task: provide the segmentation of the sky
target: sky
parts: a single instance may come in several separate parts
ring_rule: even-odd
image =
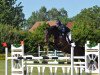
[[[24,15],[25,13],[25,18],[27,19],[31,16],[33,11],[37,11],[42,7],[40,6],[44,6],[48,9],[46,10],[50,10],[52,8],[57,8],[58,10],[62,8],[64,8],[68,13],[68,17],[70,18],[78,14],[82,9],[92,7],[96,5],[100,6],[100,0],[17,0],[17,3],[22,2],[22,4],[20,5],[24,6],[23,9]]]

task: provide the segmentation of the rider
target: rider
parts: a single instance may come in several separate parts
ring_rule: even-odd
[[[59,19],[56,21],[56,28],[57,26],[59,30],[64,33],[69,33],[70,31],[70,29],[61,23]]]
[[[58,27],[62,25],[62,24],[58,18],[56,21],[56,26]]]
[[[65,27],[64,26],[58,18],[56,22],[56,28],[57,26],[59,30],[64,33],[65,31]]]
[[[70,42],[71,40],[70,38],[69,40],[70,30],[70,29],[61,23],[59,19],[56,21],[56,25],[61,32],[62,34],[60,35],[66,35],[67,33],[66,40]]]

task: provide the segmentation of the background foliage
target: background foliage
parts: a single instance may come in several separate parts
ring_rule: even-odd
[[[23,6],[21,6],[21,2],[18,4],[16,4],[16,1],[18,0],[0,0],[0,23],[5,24],[6,24],[20,28],[18,27],[21,27],[23,24],[24,19],[25,21],[24,17],[24,13],[23,12],[22,13],[23,9],[22,10]]]
[[[46,21],[51,20],[60,19],[63,24],[65,24],[69,22],[70,21],[74,23],[72,30],[71,28],[72,34],[72,38],[74,42],[75,40],[76,44],[78,44],[82,46],[84,46],[85,42],[88,40],[89,40],[94,44],[100,42],[100,7],[98,6],[94,6],[90,8],[84,9],[78,14],[72,18],[68,18],[68,16],[67,11],[63,8],[59,9],[53,8],[49,10],[47,10],[44,6],[40,8],[41,9],[37,11],[33,11],[32,15],[27,19],[29,20],[25,20],[23,10],[23,6],[21,6],[21,3],[17,4],[16,3],[17,0],[0,0],[0,42],[2,45],[2,42],[7,42],[9,49],[10,47],[10,45],[15,43],[19,44],[21,40],[24,40],[25,44],[25,52],[30,52],[32,53],[37,52],[37,48],[39,43],[42,47],[45,43],[44,44],[45,33],[44,35],[45,30],[48,25],[44,22],[38,28],[32,32],[29,32],[28,29],[29,28],[36,22],[39,21]],[[3,53],[4,51],[4,49],[1,45],[0,47],[0,53]],[[9,50],[10,52],[10,49]]]
[[[49,10],[46,9],[46,7],[42,6],[39,11],[34,11],[30,17],[29,17],[27,21],[28,25],[28,27],[32,27],[33,24],[38,21],[46,21],[51,20],[60,19],[63,24],[68,24],[66,23],[72,19],[70,19],[68,17],[67,11],[63,8],[62,8],[59,10],[55,8],[53,8]]]
[[[74,17],[74,23],[72,31],[73,40],[75,41],[80,45],[84,45],[84,44],[87,40],[91,41],[91,43],[95,42],[96,43],[100,42],[100,38],[99,40],[100,36],[100,7],[96,6],[86,9],[83,9],[79,14]]]

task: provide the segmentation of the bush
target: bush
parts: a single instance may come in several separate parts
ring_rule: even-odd
[[[5,60],[5,54],[0,54],[0,60]],[[9,53],[8,56],[9,57],[12,55]]]
[[[43,23],[43,25],[42,25],[35,30],[36,31],[30,32],[25,30],[19,29],[15,29],[17,28],[8,25],[4,25],[0,24],[0,33],[1,31],[0,39],[1,37],[0,43],[3,44],[1,43],[6,42],[8,46],[9,51],[9,53],[11,49],[9,48],[11,48],[11,44],[17,44],[15,45],[19,46],[21,40],[22,42],[22,39],[25,43],[24,48],[25,46],[24,50],[25,48],[25,53],[30,53],[30,52],[34,54],[36,51],[37,53],[38,48],[37,50],[38,46],[39,43],[41,46],[42,49],[44,47],[42,47],[44,44],[44,37],[45,39],[44,34],[44,30],[46,29],[47,25],[48,24]],[[4,50],[2,49],[4,49],[1,45],[0,48],[0,53],[4,53]]]
[[[11,48],[10,50],[11,44],[20,44],[20,41],[23,40],[25,41],[25,43],[28,43],[30,39],[29,37],[32,35],[30,35],[31,33],[30,32],[19,29],[21,30],[19,30],[13,27],[8,25],[4,25],[0,24],[0,33],[1,31],[0,38],[0,43],[3,44],[1,43],[6,42],[8,46],[9,50],[10,53]],[[0,48],[0,53],[4,53],[4,50],[2,49],[4,49],[1,45]],[[27,44],[28,49],[30,46]],[[27,52],[27,51],[26,50],[26,52]]]
[[[0,60],[5,60],[5,54],[0,54]]]

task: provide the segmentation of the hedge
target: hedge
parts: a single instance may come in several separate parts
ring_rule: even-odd
[[[0,54],[0,60],[5,60],[5,54]],[[11,56],[11,54],[8,54],[8,56]]]

